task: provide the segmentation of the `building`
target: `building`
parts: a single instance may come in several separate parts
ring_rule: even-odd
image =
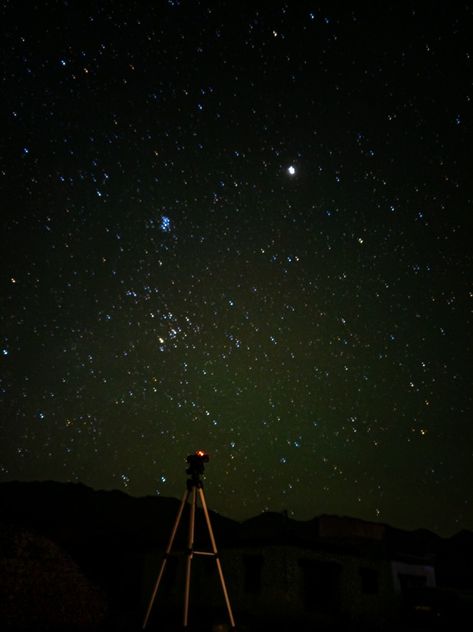
[[[430,607],[424,596],[436,588],[434,557],[423,545],[414,550],[410,539],[386,526],[354,519],[326,516],[304,523],[290,520],[283,514],[268,513],[244,523],[237,542],[221,550],[222,562],[234,612],[245,621],[263,620],[292,621],[300,624],[336,624],[349,621],[374,625],[404,620],[417,616],[430,616]],[[224,601],[213,558],[195,558],[193,562],[191,589],[193,609],[219,610],[224,619]],[[184,589],[184,558],[171,560],[168,580],[163,587],[166,603],[179,607]]]

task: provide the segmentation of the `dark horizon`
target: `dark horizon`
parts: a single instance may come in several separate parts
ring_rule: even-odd
[[[381,525],[407,533],[422,532],[431,532],[434,536],[444,539],[453,538],[462,533],[473,533],[473,529],[463,528],[450,532],[438,532],[423,525],[409,526],[378,520],[371,520],[358,515],[339,513],[321,512],[302,518],[289,514],[288,509],[268,509],[256,514],[249,515],[243,518],[238,518],[218,511],[213,506],[208,504],[209,511],[223,519],[239,524],[243,524],[254,520],[266,515],[282,516],[297,523],[308,523],[316,521],[323,517],[331,517],[343,520],[352,520]],[[0,481],[0,489],[4,486],[12,485],[29,486],[40,485],[45,489],[52,486],[71,486],[75,488],[81,488],[88,493],[96,494],[108,494],[112,496],[116,493],[122,494],[126,497],[136,500],[143,500],[152,499],[175,502],[177,508],[185,492],[185,486],[181,489],[181,494],[161,496],[152,494],[134,495],[125,490],[116,488],[96,488],[79,481],[61,481],[48,479],[26,480],[17,479],[6,481]],[[212,497],[204,483],[207,504],[211,501]],[[172,526],[172,520],[167,524],[160,524],[165,529]]]

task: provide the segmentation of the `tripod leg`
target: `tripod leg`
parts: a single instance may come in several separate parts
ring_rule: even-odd
[[[212,551],[214,553],[220,580],[223,592],[231,627],[235,628],[235,623],[227,590],[220,561],[212,528],[203,490],[200,486],[198,490],[207,525],[211,543]]]
[[[194,538],[195,513],[196,503],[196,489],[194,485],[192,489],[192,496],[190,508],[190,516],[188,538],[188,545],[186,565],[185,594],[184,605],[183,624],[184,628],[187,628],[188,622],[189,600],[190,592],[191,565],[193,556]]]
[[[142,627],[143,631],[146,628],[158,589],[163,576],[168,557],[170,553],[174,540],[182,515],[183,510],[188,500],[189,494],[189,490],[186,490],[181,502],[176,518],[171,534],[161,565],[160,571],[156,581]]]

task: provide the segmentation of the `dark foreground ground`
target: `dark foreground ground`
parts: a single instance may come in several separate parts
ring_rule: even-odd
[[[447,620],[436,615],[422,614],[416,619],[393,622],[384,622],[376,625],[363,622],[355,622],[348,620],[316,620],[308,621],[301,618],[292,618],[274,617],[269,613],[265,616],[258,617],[250,616],[240,613],[234,613],[236,626],[232,629],[224,613],[194,612],[190,615],[188,628],[184,628],[182,624],[182,612],[164,612],[157,609],[152,615],[146,628],[147,632],[182,632],[186,630],[190,632],[228,632],[233,629],[240,632],[255,632],[275,630],[285,630],[292,632],[379,632],[418,632],[436,631],[440,632],[464,629],[464,616],[451,618]],[[99,630],[114,632],[143,632],[141,612],[139,615],[129,615],[115,620],[111,619]]]

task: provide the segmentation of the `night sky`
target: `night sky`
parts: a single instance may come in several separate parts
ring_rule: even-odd
[[[209,507],[238,521],[271,509],[304,520],[326,512],[354,516],[407,528],[427,527],[445,536],[473,526],[472,309],[472,188],[473,9],[465,3],[428,2],[314,3],[304,2],[73,1],[2,2],[1,107],[1,396],[0,480],[51,480],[81,482],[98,489],[118,489],[133,495],[183,496],[187,454],[203,447],[212,455],[206,470],[206,496]]]

